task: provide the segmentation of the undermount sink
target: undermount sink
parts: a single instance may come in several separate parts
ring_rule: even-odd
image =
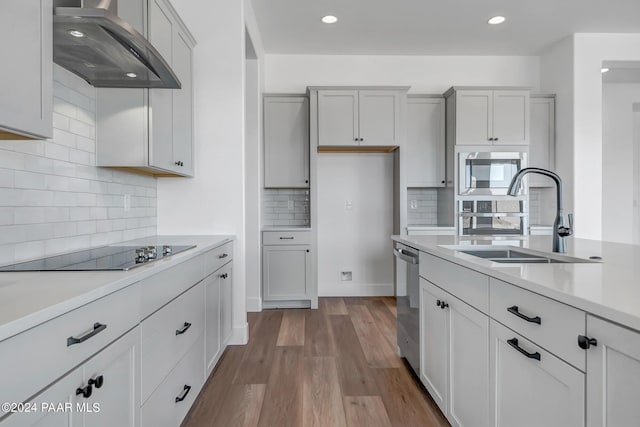
[[[559,263],[591,263],[595,261],[585,259],[570,257],[564,255],[552,256],[542,253],[536,253],[508,248],[500,249],[493,247],[484,249],[477,248],[471,249],[456,249],[457,252],[485,259],[498,263],[509,263],[513,264],[528,263],[542,264]]]

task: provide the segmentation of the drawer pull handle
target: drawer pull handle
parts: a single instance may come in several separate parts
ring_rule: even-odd
[[[77,388],[76,391],[76,395],[81,395],[85,398],[87,398],[91,397],[92,393],[92,387],[90,384],[82,388]]]
[[[218,256],[220,257],[217,258],[222,259],[228,257],[228,254],[224,253]]]
[[[91,386],[95,386],[96,390],[97,389],[101,388],[104,384],[104,379],[102,375],[98,376],[99,377],[89,379],[88,384]]]
[[[294,239],[293,235],[292,237],[281,237],[278,239],[283,240],[294,240]]]
[[[223,279],[225,279],[229,276],[227,275],[229,274],[225,273],[219,276]]]
[[[186,398],[189,393],[191,389],[191,386],[187,385],[185,385],[183,391],[180,396],[176,397],[175,400],[176,403],[181,402]]]
[[[535,323],[539,325],[541,324],[541,318],[538,316],[533,317],[529,317],[519,312],[519,307],[514,305],[514,306],[507,308],[507,311],[524,320],[531,323]]]
[[[586,350],[590,348],[592,346],[597,346],[597,339],[593,338],[589,338],[587,337],[582,335],[578,335],[578,344],[580,348]]]
[[[512,338],[514,339],[507,340],[507,343],[522,354],[529,358],[538,360],[539,361],[541,360],[541,356],[539,352],[531,353],[528,352],[522,348],[518,345],[518,339],[516,338]]]
[[[176,331],[176,336],[179,335],[184,334],[192,325],[192,324],[188,322],[184,322],[184,323],[183,327],[177,330]]]
[[[73,336],[67,338],[67,343],[68,347],[72,345],[78,344],[83,342],[103,331],[107,328],[107,325],[96,322],[93,326],[93,329],[89,332],[85,334],[78,338]]]

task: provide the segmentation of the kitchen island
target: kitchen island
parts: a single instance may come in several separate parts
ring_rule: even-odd
[[[570,426],[637,425],[640,413],[632,389],[640,380],[640,265],[640,247],[637,246],[570,238],[567,254],[551,254],[551,238],[547,236],[504,238],[471,238],[460,236],[393,236],[392,240],[420,250],[420,286],[418,302],[420,314],[420,379],[452,425],[495,426],[537,425]],[[509,248],[527,253],[548,255],[555,261],[571,261],[544,263],[501,263],[462,252],[494,250]]]

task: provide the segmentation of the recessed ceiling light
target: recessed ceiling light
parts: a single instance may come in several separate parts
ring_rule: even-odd
[[[338,20],[338,18],[332,15],[326,15],[328,16],[324,16],[321,20],[323,23],[330,24],[336,23]]]
[[[609,70],[609,68],[601,68],[601,73],[603,73],[603,74],[608,72]]]
[[[494,16],[488,20],[488,24],[495,25],[505,22],[506,18],[502,16]]]
[[[81,38],[85,36],[86,35],[82,32],[78,30],[69,30],[68,33],[70,35],[77,38]]]
[[[128,72],[127,74],[126,72],[126,76],[130,78],[136,78],[137,76],[138,75],[132,72]]]

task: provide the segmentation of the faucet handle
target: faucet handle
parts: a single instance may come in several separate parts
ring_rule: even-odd
[[[573,233],[573,231],[574,225],[573,227],[574,221],[574,215],[573,213],[569,213],[568,216],[569,228]]]

